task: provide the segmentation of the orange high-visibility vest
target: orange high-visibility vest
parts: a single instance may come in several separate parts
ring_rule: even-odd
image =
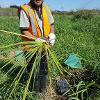
[[[36,38],[41,38],[42,37],[42,33],[37,21],[37,20],[34,8],[32,8],[32,7],[29,3],[28,5],[25,5],[21,6],[21,9],[24,10],[28,17],[30,22],[30,26],[29,26],[28,30],[32,35],[38,37]],[[46,4],[43,4],[42,7],[42,18],[43,32],[43,37],[47,37],[49,35],[50,31],[50,27],[49,16],[50,10]],[[32,31],[32,20],[31,19],[33,18],[35,28],[34,27]],[[32,16],[31,16],[28,8],[26,7],[28,6],[29,7],[32,13]],[[34,33],[34,29],[35,31],[37,32],[35,33]],[[24,40],[26,40],[25,38]],[[35,29],[36,28],[36,30]]]

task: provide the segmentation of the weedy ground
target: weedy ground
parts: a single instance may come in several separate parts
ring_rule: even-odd
[[[77,19],[73,20],[73,15],[69,16],[65,14],[59,15],[60,14],[56,14],[54,15],[55,21],[55,32],[56,36],[57,36],[55,45],[53,49],[54,53],[55,52],[57,59],[59,59],[60,63],[63,65],[64,59],[65,58],[69,56],[69,54],[73,53],[78,55],[82,60],[82,62],[83,70],[78,70],[70,69],[71,71],[75,76],[74,80],[70,80],[74,78],[71,77],[69,78],[71,85],[72,83],[71,90],[67,95],[72,99],[80,98],[80,95],[84,95],[82,94],[77,94],[81,92],[81,93],[88,90],[88,86],[90,90],[93,91],[95,90],[95,94],[94,92],[92,92],[91,93],[87,99],[85,97],[81,99],[84,100],[91,100],[91,98],[94,98],[94,100],[99,100],[100,96],[100,85],[97,84],[99,84],[100,74],[100,67],[99,69],[100,63],[100,16],[97,16],[93,18],[85,20],[86,19]],[[4,30],[12,32],[16,32],[16,33],[20,34],[19,27],[19,20],[17,16],[11,17],[5,16],[1,16],[0,19],[0,30]],[[0,45],[7,45],[22,41],[19,37],[12,35],[6,33],[0,32]],[[16,47],[11,47],[13,48],[8,48],[0,51],[0,58],[3,54],[5,57],[5,59],[9,57],[9,52],[15,50]],[[31,98],[28,100],[39,100],[38,95],[29,93],[27,98]],[[21,86],[21,83],[18,87],[18,97],[22,96],[23,88],[25,86]],[[58,74],[57,70],[55,70],[54,69],[53,74],[56,75]],[[89,83],[93,85],[91,88],[87,85],[89,85]],[[0,95],[3,96],[2,92],[0,90]],[[0,72],[0,76],[1,75],[4,73]],[[5,85],[10,84],[5,82]],[[66,69],[67,66],[63,66]],[[77,87],[81,87],[80,89]],[[2,65],[2,64],[0,65],[1,67]],[[74,91],[74,92],[72,91],[73,89]],[[85,95],[86,97],[86,92]],[[91,75],[91,79],[90,77]],[[16,98],[15,100],[17,100]],[[94,85],[95,84],[97,85]],[[85,91],[82,91],[83,90]]]

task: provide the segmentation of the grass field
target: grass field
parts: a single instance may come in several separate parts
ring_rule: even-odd
[[[100,76],[100,67],[99,69],[100,63],[100,16],[97,16],[93,18],[87,20],[83,19],[79,19],[73,20],[73,15],[69,16],[65,15],[60,15],[56,14],[55,16],[54,14],[55,24],[55,32],[56,36],[57,36],[55,45],[53,49],[59,60],[62,64],[64,62],[64,58],[68,57],[72,52],[72,54],[76,54],[86,63],[82,66],[85,68],[86,66],[84,65],[89,65],[91,68],[88,69],[90,69],[92,68],[92,71],[95,70],[95,74],[96,74],[99,80]],[[0,16],[0,30],[4,30],[12,32],[16,32],[16,33],[20,34],[19,27],[19,18],[17,16],[11,17],[4,16]],[[20,38],[13,36],[9,35],[8,33],[4,33],[0,32],[0,45],[8,44],[13,43],[20,41],[21,41]],[[36,99],[31,99],[34,100]],[[95,98],[94,100],[96,100]],[[98,98],[97,100],[99,100]]]

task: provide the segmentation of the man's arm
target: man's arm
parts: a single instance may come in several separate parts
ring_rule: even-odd
[[[28,37],[22,37],[22,39],[27,40],[27,41],[31,41],[34,40],[36,38],[28,30],[30,23],[28,18],[26,14],[23,10],[20,11],[20,30],[22,35],[22,34]],[[29,37],[29,38],[28,38]]]
[[[27,41],[33,41],[34,40],[37,38],[31,34],[28,30],[28,29],[21,29],[21,34],[28,36],[28,37],[22,37],[22,39],[28,40]],[[29,37],[29,38],[28,38]]]

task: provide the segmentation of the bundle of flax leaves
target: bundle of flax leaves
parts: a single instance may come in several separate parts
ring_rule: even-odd
[[[31,93],[29,88],[30,88],[31,79],[33,78],[34,83],[35,83],[35,79],[39,70],[40,62],[42,53],[43,51],[46,56],[48,67],[48,76],[50,92],[52,95],[52,79],[56,77],[58,74],[62,76],[65,74],[63,74],[64,72],[68,73],[61,65],[55,56],[55,55],[51,50],[48,44],[49,43],[43,43],[41,42],[37,43],[34,41],[30,41],[32,42],[20,42],[7,45],[1,45],[0,47],[0,51],[3,51],[5,49],[7,50],[8,48],[13,47],[13,51],[15,48],[15,52],[17,50],[19,51],[24,49],[23,44],[28,43],[30,46],[30,48],[27,53],[23,55],[20,53],[17,55],[13,56],[9,59],[6,59],[4,62],[4,64],[0,64],[0,96],[1,96],[3,100],[26,100],[27,97],[28,99],[28,94]],[[25,73],[27,66],[31,59],[36,53],[36,57],[32,66],[32,68],[30,72],[27,77],[27,80],[24,80]],[[26,56],[27,62],[21,66],[18,64],[16,64],[16,62],[19,63],[19,61],[16,61],[17,56],[18,56],[21,55],[23,56],[24,59]],[[25,36],[20,34],[12,33],[14,32],[9,32],[2,30],[0,30],[3,34],[4,33],[12,35],[11,34],[16,36],[27,37]],[[35,77],[32,77],[33,75]],[[55,73],[56,71],[56,75]]]

